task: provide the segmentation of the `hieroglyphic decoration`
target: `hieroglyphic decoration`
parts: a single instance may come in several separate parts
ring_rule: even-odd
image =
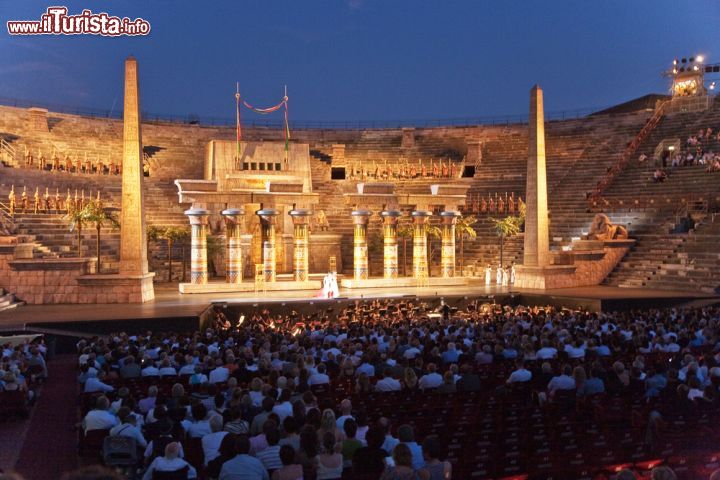
[[[276,282],[276,235],[275,228],[276,218],[279,212],[273,209],[261,209],[256,212],[261,222],[262,236],[263,266],[264,278],[265,282]]]
[[[354,228],[353,258],[354,262],[353,266],[354,276],[354,280],[361,280],[369,278],[368,254],[367,231],[368,222],[372,212],[365,210],[356,210],[351,213],[353,218]]]
[[[387,210],[380,213],[383,219],[383,275],[385,279],[394,279],[398,277],[398,251],[397,224],[398,220],[402,213],[397,210]]]
[[[137,62],[132,56],[125,61],[125,86],[124,109],[122,175],[121,218],[120,274],[128,275],[140,275],[148,273],[146,232],[144,211],[142,157],[142,137],[141,132]]]
[[[428,271],[427,228],[428,219],[433,214],[428,211],[420,211],[412,212],[413,222],[413,276],[417,279],[427,278],[429,275]]]
[[[455,276],[455,226],[460,213],[453,211],[445,211],[440,214],[442,222],[441,271],[442,278],[450,278]]]
[[[241,231],[242,219],[245,212],[241,209],[228,209],[221,212],[225,221],[226,227],[226,283],[238,284],[242,282],[243,272],[241,237]]]
[[[303,209],[292,209],[289,213],[293,221],[293,241],[294,245],[293,258],[293,268],[295,281],[304,282],[308,280],[309,276],[309,223],[313,213],[312,211]]]
[[[207,253],[207,241],[208,219],[209,211],[202,209],[190,209],[185,212],[189,219],[191,227],[191,258],[190,283],[201,285],[206,284],[208,280]]]

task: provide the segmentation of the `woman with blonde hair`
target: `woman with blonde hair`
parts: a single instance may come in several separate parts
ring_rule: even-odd
[[[344,440],[344,433],[337,428],[336,418],[335,414],[333,410],[328,408],[323,410],[320,422],[320,427],[318,430],[318,438],[322,439],[326,433],[331,433],[335,436],[336,444]]]
[[[417,376],[414,370],[408,367],[404,370],[403,381],[406,389],[413,390],[417,388],[417,384],[418,380]]]
[[[263,385],[263,381],[258,377],[254,377],[250,384],[250,390],[249,394],[252,401],[253,406],[260,407],[264,396],[262,392]]]

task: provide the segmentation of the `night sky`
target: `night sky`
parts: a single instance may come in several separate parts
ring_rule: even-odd
[[[128,1],[43,2],[0,0],[3,33],[0,37],[0,96],[116,110],[122,107],[122,70],[124,58],[132,53],[139,61],[142,110],[163,114],[233,117],[235,81],[239,81],[244,98],[260,107],[278,103],[285,83],[289,88],[291,120],[342,121],[451,118],[527,113],[529,88],[537,82],[545,89],[546,112],[613,105],[649,93],[666,93],[670,84],[659,75],[674,58],[702,53],[711,62],[720,62],[720,3],[716,0],[491,1],[471,0],[338,0]],[[71,36],[10,37],[4,23],[9,20],[37,20],[49,5],[66,5],[73,15],[85,8],[131,18],[144,17],[153,29],[148,37],[108,38],[87,35]],[[246,110],[245,118],[256,118]]]

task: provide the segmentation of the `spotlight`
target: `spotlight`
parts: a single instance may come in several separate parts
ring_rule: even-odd
[[[702,63],[704,61],[704,57],[702,55],[698,55],[696,58],[696,60],[698,63]]]
[[[673,65],[677,65],[678,64],[678,60],[676,59],[673,60]]]
[[[678,69],[677,68],[673,68],[672,72],[674,73],[672,74],[676,74],[678,73]]]
[[[713,83],[710,83],[709,88],[710,90],[714,90],[715,88],[715,82],[711,82]]]
[[[698,71],[699,69],[700,68],[696,65],[694,65],[693,68],[694,71]]]

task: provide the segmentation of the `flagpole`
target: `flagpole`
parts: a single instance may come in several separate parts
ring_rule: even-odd
[[[236,164],[239,169],[240,166],[240,145],[241,135],[240,112],[239,104],[240,100],[239,83],[240,82],[236,82],[236,92],[235,96],[236,102]]]

